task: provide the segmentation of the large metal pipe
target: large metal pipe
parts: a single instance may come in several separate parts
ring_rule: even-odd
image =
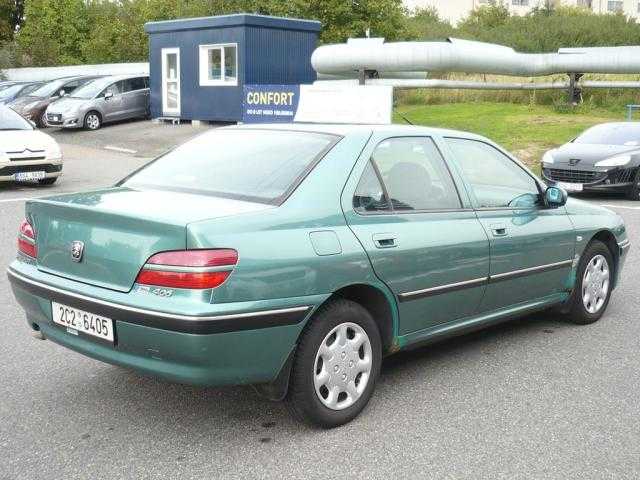
[[[487,82],[429,79],[422,80],[418,79],[392,79],[366,79],[366,85],[377,85],[392,86],[398,89],[415,89],[420,88],[443,89],[495,90],[567,90],[571,84],[565,81],[557,82]],[[640,81],[587,81],[576,82],[576,88],[600,88],[604,89],[613,88],[619,88],[640,89]],[[314,82],[318,84],[358,85],[358,81],[350,79],[340,80],[321,80]]]
[[[556,53],[529,54],[519,53],[508,47],[497,45],[449,38],[446,42],[401,42],[385,43],[383,38],[373,39],[351,39],[345,44],[328,45],[317,48],[314,52],[311,59],[313,67],[319,74],[344,75],[355,71],[398,72],[410,71],[483,73],[516,76],[541,76],[562,73],[590,73],[627,74],[640,72],[640,47],[606,47],[567,49],[561,49]]]

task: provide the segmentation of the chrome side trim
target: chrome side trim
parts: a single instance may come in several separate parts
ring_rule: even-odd
[[[557,269],[561,268],[565,266],[572,266],[574,259],[567,260],[548,264],[512,271],[498,274],[490,275],[490,281],[497,281],[515,277],[527,275],[533,273],[537,273],[545,271]]]
[[[310,310],[311,306],[303,306],[279,309],[210,316],[197,316],[181,315],[158,311],[138,308],[98,299],[80,294],[75,293],[33,280],[18,273],[9,268],[7,272],[8,275],[30,285],[61,294],[80,300],[133,313],[165,319],[193,321],[206,321],[229,320],[252,317],[270,316],[276,314],[296,313]]]
[[[448,284],[438,286],[399,294],[400,302],[435,295],[443,293],[481,285],[487,283],[490,277],[482,277],[474,279]]]
[[[398,295],[400,302],[408,301],[463,289],[467,288],[471,288],[485,284],[536,273],[553,270],[573,265],[574,259],[563,261],[507,272],[469,280],[423,289],[415,291],[405,292]]]

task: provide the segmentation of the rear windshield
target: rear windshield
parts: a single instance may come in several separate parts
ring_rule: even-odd
[[[585,144],[623,145],[632,146],[640,145],[640,122],[636,123],[629,123],[607,124],[597,125],[587,130],[574,141],[574,143]]]
[[[333,135],[305,132],[266,130],[231,130],[221,129],[204,134],[182,145],[143,168],[123,181],[121,185],[133,188],[157,188],[280,205],[322,157],[340,138]]]

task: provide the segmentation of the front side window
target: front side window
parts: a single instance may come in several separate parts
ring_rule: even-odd
[[[200,46],[200,85],[237,85],[237,45],[233,44],[221,45],[204,45]]]
[[[220,129],[202,135],[178,147],[127,178],[122,184],[134,188],[140,187],[209,195],[226,198],[253,201],[279,205],[300,182],[327,151],[339,140],[338,136],[317,133],[273,130],[243,130]]]
[[[121,81],[112,84],[105,88],[101,94],[100,97],[104,97],[107,93],[109,93],[113,96],[118,95],[122,90],[123,82]]]
[[[482,208],[511,207],[529,208],[538,204],[540,200],[540,192],[537,183],[534,178],[512,160],[494,147],[483,142],[469,139],[447,138],[446,140],[454,154],[455,160],[461,171],[471,188],[476,202],[476,207]]]
[[[462,207],[453,181],[441,155],[433,141],[427,137],[402,137],[387,139],[380,143],[373,152],[371,160],[377,169],[385,187],[389,205],[394,211],[412,211],[454,209]],[[375,182],[371,181],[367,184],[374,186],[369,188],[373,201],[369,209],[380,209],[387,203],[387,199],[376,194]],[[365,197],[360,190],[360,197]],[[364,172],[369,176],[368,171]]]

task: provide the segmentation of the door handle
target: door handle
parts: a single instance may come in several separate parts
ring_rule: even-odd
[[[373,238],[374,245],[378,248],[392,248],[397,246],[396,240],[396,236],[391,233],[379,233],[377,234],[373,234],[372,238]]]
[[[500,237],[508,235],[508,231],[507,227],[503,224],[494,224],[490,226],[490,227],[492,234],[496,237]]]

